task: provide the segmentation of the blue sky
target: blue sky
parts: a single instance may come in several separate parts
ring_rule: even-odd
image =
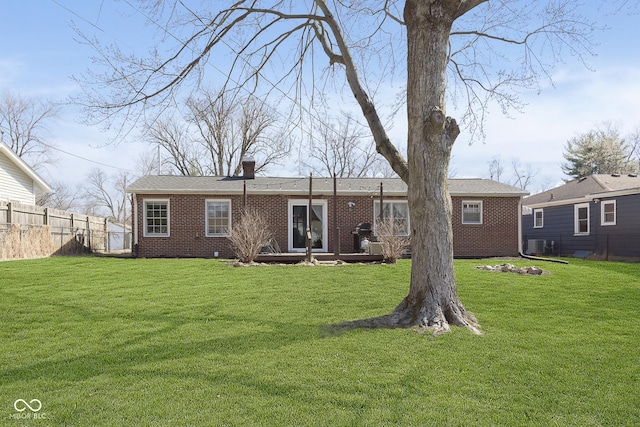
[[[640,38],[639,16],[621,13],[602,17],[596,7],[601,2],[586,2],[585,14],[610,27],[608,31],[596,34],[598,56],[590,59],[591,71],[570,57],[553,72],[555,87],[543,87],[541,92],[524,93],[523,99],[528,104],[523,113],[512,112],[512,118],[505,118],[497,108],[491,109],[486,131],[486,141],[469,144],[469,136],[462,133],[455,145],[452,167],[457,177],[487,177],[490,159],[500,155],[507,175],[511,158],[517,158],[523,166],[529,164],[539,171],[531,191],[558,185],[564,177],[560,168],[563,149],[568,139],[588,131],[605,120],[618,124],[623,135],[631,133],[640,123],[640,59],[637,42]],[[24,96],[46,97],[60,101],[80,91],[69,77],[81,74],[91,66],[92,49],[77,42],[77,35],[70,26],[72,21],[106,43],[120,43],[130,46],[139,42],[143,21],[125,1],[49,0],[1,0],[3,23],[0,27],[0,92],[9,90]],[[51,126],[48,138],[56,147],[79,157],[57,151],[58,165],[41,173],[45,179],[62,181],[72,186],[81,183],[91,168],[100,167],[108,173],[116,173],[120,169],[135,170],[137,156],[146,146],[140,142],[129,142],[109,146],[109,135],[81,123],[78,108],[65,105],[62,116]],[[399,121],[391,133],[392,139],[404,141],[404,125]]]

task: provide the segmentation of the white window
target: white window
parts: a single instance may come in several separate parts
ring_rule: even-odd
[[[535,209],[533,210],[534,218],[534,223],[533,227],[536,228],[543,228],[544,222],[544,220],[543,209]]]
[[[612,225],[616,225],[616,201],[615,200],[611,201],[605,201],[601,202],[601,225],[605,226]]]
[[[483,205],[482,201],[462,201],[462,224],[482,224],[483,218]]]
[[[217,199],[215,200],[206,200],[205,205],[206,210],[205,214],[206,222],[206,228],[205,232],[207,237],[227,237],[231,228],[231,200],[223,199]]]
[[[398,235],[407,236],[410,234],[410,224],[408,202],[406,201],[383,201],[383,212],[385,220],[393,220],[397,225],[399,230]],[[380,218],[380,201],[374,201],[374,232],[376,232],[376,225]]]
[[[169,237],[169,200],[144,200],[144,237]]]
[[[590,232],[590,222],[589,203],[580,204],[574,205],[574,235],[588,235]]]

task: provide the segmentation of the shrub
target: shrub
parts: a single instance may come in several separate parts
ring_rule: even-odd
[[[274,235],[269,231],[267,220],[254,209],[246,209],[243,213],[239,221],[235,222],[230,232],[229,239],[231,241],[232,247],[239,261],[245,263],[251,263],[255,260],[263,247],[267,245]]]
[[[376,225],[376,232],[378,239],[381,244],[381,249],[384,260],[387,263],[395,264],[410,243],[410,237],[399,234],[404,230],[394,219],[386,219],[384,220],[379,220]]]

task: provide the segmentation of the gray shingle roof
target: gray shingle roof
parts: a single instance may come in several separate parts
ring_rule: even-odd
[[[603,196],[605,194],[610,192],[627,190],[631,191],[636,190],[640,194],[640,178],[635,175],[616,175],[596,174],[585,178],[570,181],[563,185],[523,199],[523,206],[529,206],[538,205],[580,199],[587,197]]]
[[[309,183],[309,177],[260,177],[245,180],[239,177],[198,176],[151,175],[140,178],[127,188],[127,192],[141,194],[175,194],[179,193],[204,194],[242,194],[245,181],[248,194],[259,194],[268,193],[300,195],[308,195]],[[381,182],[383,185],[383,192],[387,195],[405,196],[407,192],[407,185],[400,178],[337,178],[337,194],[368,195],[379,194]],[[511,186],[486,179],[449,179],[449,185],[450,193],[455,196],[478,196],[482,195],[519,197],[529,193]],[[329,178],[313,178],[312,190],[314,194],[333,194],[333,180]]]

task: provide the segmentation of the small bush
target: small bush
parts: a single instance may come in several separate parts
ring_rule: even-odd
[[[376,231],[378,239],[381,244],[381,249],[384,260],[387,263],[395,264],[410,243],[410,237],[399,234],[405,230],[393,219],[385,219],[377,222],[376,227]]]
[[[267,245],[273,236],[268,227],[268,221],[254,209],[246,209],[243,213],[239,221],[235,222],[230,232],[229,239],[231,241],[232,247],[239,261],[245,263],[251,263],[255,260],[263,247]]]

